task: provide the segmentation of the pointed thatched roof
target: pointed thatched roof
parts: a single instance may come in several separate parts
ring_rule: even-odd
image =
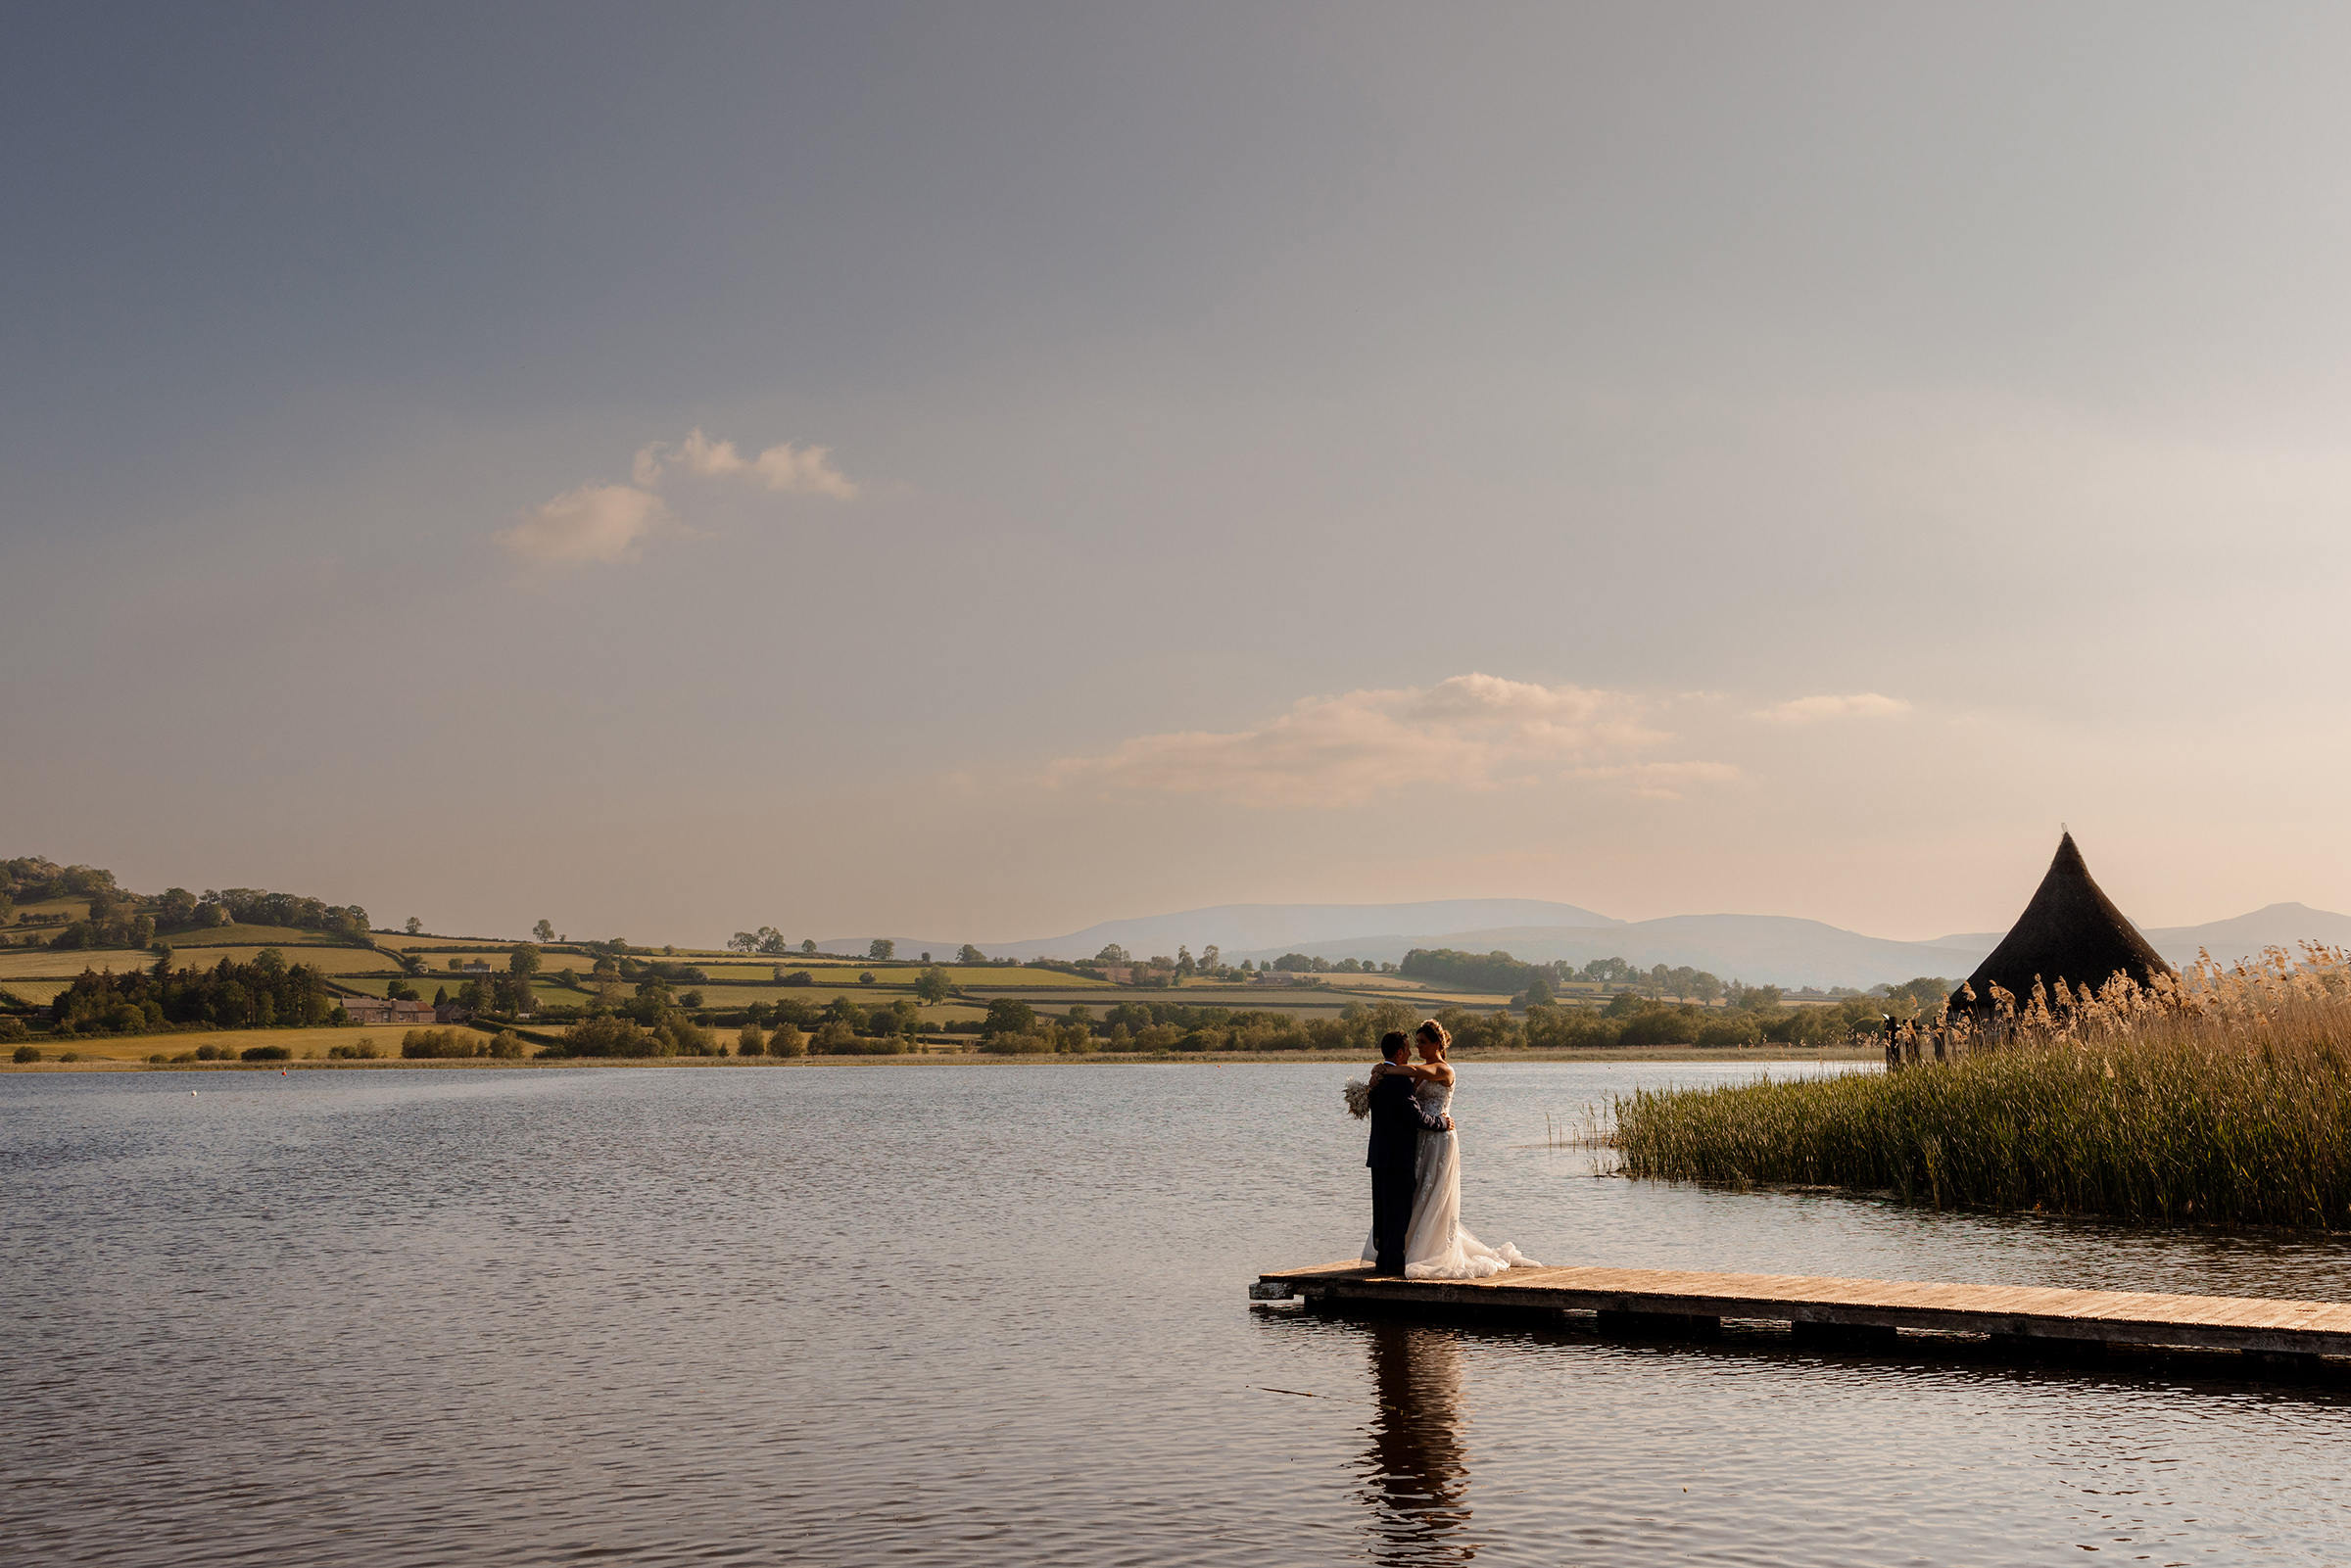
[[[2064,835],[2042,882],[2010,932],[1969,977],[1979,1010],[1991,1006],[1991,982],[1996,982],[2024,1003],[2038,977],[2052,990],[2061,977],[2077,988],[2098,986],[2119,972],[2142,984],[2173,971],[2095,883],[2069,832]]]

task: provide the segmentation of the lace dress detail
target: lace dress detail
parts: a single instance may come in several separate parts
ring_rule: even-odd
[[[1406,1241],[1406,1277],[1415,1279],[1473,1279],[1487,1277],[1511,1267],[1541,1267],[1507,1241],[1498,1248],[1486,1247],[1460,1223],[1460,1153],[1458,1132],[1422,1130],[1418,1141],[1415,1196]],[[1415,1097],[1431,1117],[1448,1116],[1454,1088],[1430,1079],[1415,1085]]]

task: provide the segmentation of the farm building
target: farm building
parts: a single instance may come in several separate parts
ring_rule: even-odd
[[[341,1003],[355,1024],[423,1025],[435,1022],[435,1010],[432,1004],[413,1000],[389,1000],[360,996],[348,996]]]

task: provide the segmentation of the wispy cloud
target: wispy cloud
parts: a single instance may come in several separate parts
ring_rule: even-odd
[[[1179,733],[1134,737],[1104,756],[1060,760],[1049,771],[1054,782],[1121,791],[1210,795],[1247,806],[1356,806],[1416,786],[1476,791],[1559,781],[1616,779],[1644,793],[1670,794],[1670,784],[1737,776],[1728,764],[1642,762],[1639,758],[1675,738],[1648,722],[1649,703],[1629,693],[1516,682],[1473,672],[1424,688],[1370,689],[1306,699],[1267,723],[1232,733]]]
[[[627,562],[639,558],[644,540],[677,528],[661,497],[629,485],[583,485],[558,496],[529,512],[520,522],[493,537],[512,554],[530,561],[569,565]]]
[[[1680,800],[1688,787],[1703,784],[1730,784],[1745,778],[1744,770],[1733,764],[1709,761],[1661,761],[1644,763],[1569,769],[1562,777],[1569,780],[1619,781],[1627,784],[1635,795],[1652,799]]]
[[[1749,717],[1773,723],[1794,725],[1808,724],[1850,718],[1892,718],[1908,714],[1912,706],[1908,701],[1872,692],[1847,694],[1820,694],[1794,699],[1753,711]]]
[[[743,457],[732,441],[714,441],[697,427],[679,443],[651,442],[636,453],[632,475],[638,485],[649,488],[657,484],[667,469],[674,467],[703,478],[744,479],[775,493],[821,495],[843,500],[856,499],[860,488],[832,465],[829,448],[787,443],[769,447],[750,458]]]
[[[861,488],[832,464],[829,448],[781,443],[745,459],[731,441],[714,441],[697,427],[679,442],[653,442],[638,450],[632,464],[632,485],[588,483],[558,496],[528,512],[520,522],[492,536],[496,542],[521,560],[558,564],[618,564],[640,559],[644,541],[664,534],[687,534],[656,490],[672,470],[703,478],[745,481],[775,494],[818,495],[844,501],[856,499]]]

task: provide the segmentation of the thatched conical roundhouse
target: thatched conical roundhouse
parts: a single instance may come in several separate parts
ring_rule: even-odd
[[[2145,985],[2156,975],[2175,973],[2095,883],[2069,832],[2064,835],[2042,882],[2013,928],[1969,977],[1977,1011],[1990,1011],[1993,981],[2016,996],[2020,1006],[2028,999],[2037,978],[2053,991],[2060,977],[2076,988],[2096,988],[2119,972]],[[1968,1006],[1953,996],[1951,1008]]]

